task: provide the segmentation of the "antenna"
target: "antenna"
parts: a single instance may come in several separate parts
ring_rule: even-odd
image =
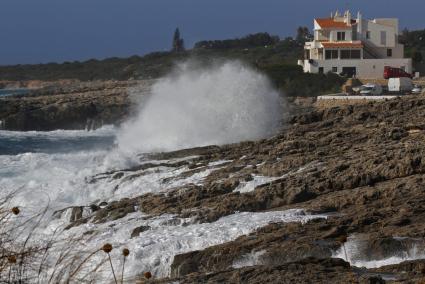
[[[351,7],[350,2],[351,1],[347,1],[345,4],[346,8],[345,6],[346,10],[346,11],[350,11],[350,5]]]

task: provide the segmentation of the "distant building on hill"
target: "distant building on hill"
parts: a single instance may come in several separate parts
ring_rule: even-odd
[[[316,73],[323,73],[332,72],[353,77],[378,79],[383,77],[385,65],[404,69],[407,73],[412,73],[412,60],[408,58],[404,58],[404,46],[398,42],[399,28],[399,23],[397,18],[384,18],[371,20],[363,19],[360,11],[357,15],[357,19],[352,18],[350,11],[346,11],[344,15],[340,15],[338,11],[329,18],[314,19],[314,40],[305,44],[304,51],[304,58],[297,63],[302,66],[305,72]]]

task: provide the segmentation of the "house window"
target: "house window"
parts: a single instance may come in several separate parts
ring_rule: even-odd
[[[361,59],[361,51],[358,49],[354,49],[356,50],[351,50],[351,58],[354,59]]]
[[[344,50],[341,50],[341,59],[361,59],[361,51],[358,49],[348,49]]]
[[[387,57],[392,57],[392,49],[387,49]]]
[[[366,39],[370,39],[371,37],[371,33],[372,32],[368,31],[366,33]]]
[[[324,67],[319,67],[318,72],[319,70],[319,74],[323,74],[324,72]]]
[[[337,73],[338,71],[338,67],[332,67],[332,71],[333,73]]]
[[[349,77],[347,78],[352,78],[356,76],[357,72],[357,71],[356,67],[342,67],[342,73],[343,75]]]
[[[346,37],[346,33],[344,32],[337,32],[337,40],[340,41],[345,41]]]
[[[351,55],[350,50],[341,50],[341,59],[351,59]]]
[[[333,59],[338,59],[338,50],[326,50],[325,53],[325,58],[326,60]]]
[[[387,43],[387,35],[386,31],[381,31],[381,45],[384,45],[384,47]]]

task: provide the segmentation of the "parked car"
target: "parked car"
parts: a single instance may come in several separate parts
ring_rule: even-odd
[[[421,94],[422,92],[422,87],[418,85],[414,85],[414,87],[411,92],[413,94]]]
[[[354,94],[358,94],[356,95],[361,94],[359,93],[367,87],[364,85],[360,85],[362,86],[353,87],[352,89]]]
[[[384,79],[397,78],[405,77],[413,79],[413,75],[406,72],[402,69],[388,66],[385,66],[384,69]]]
[[[360,94],[362,95],[371,96],[375,96],[380,95],[383,93],[381,85],[375,84],[365,84],[367,85],[363,85],[361,88]]]

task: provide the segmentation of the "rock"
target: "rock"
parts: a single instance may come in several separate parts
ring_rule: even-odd
[[[394,140],[399,140],[407,136],[408,136],[408,132],[405,130],[401,128],[394,128],[388,133],[388,137]]]
[[[142,226],[135,228],[132,232],[131,234],[131,238],[133,238],[137,237],[143,232],[151,229],[150,226]]]
[[[187,283],[281,283],[358,283],[356,273],[350,268],[349,264],[339,259],[322,259],[308,258],[301,261],[297,261],[278,266],[256,266],[237,269],[228,269],[213,273],[204,274],[198,273],[186,274],[186,277],[178,277],[164,280],[164,282],[160,280],[154,283],[169,283],[176,281],[182,284]],[[181,265],[180,270],[181,274],[187,271],[194,270],[190,267],[197,264],[189,261]]]
[[[69,221],[72,222],[76,221],[82,218],[83,216],[83,207],[73,207],[71,212],[71,216]]]
[[[111,177],[114,179],[121,179],[124,175],[124,173],[123,172],[119,172],[115,174]]]
[[[176,278],[187,275],[194,272],[198,271],[198,264],[195,260],[190,257],[186,257],[181,261],[179,261],[179,256],[176,256],[171,269],[171,277]]]
[[[0,98],[0,121],[2,121],[1,128],[8,130],[30,131],[29,130],[45,131],[59,129],[83,129],[92,130],[100,127],[105,124],[111,124],[118,125],[127,118],[131,111],[131,103],[128,97],[127,88],[137,84],[150,86],[152,83],[148,81],[139,81],[117,82],[108,81],[104,82],[84,82],[73,81],[63,85],[50,82],[51,85],[37,90],[32,91],[29,95],[12,96]]]
[[[91,204],[90,207],[91,211],[94,212],[100,209],[100,207],[99,206],[95,204]]]
[[[67,218],[66,222],[67,221],[71,223],[76,222],[82,219],[83,218],[84,206],[75,206],[71,207],[68,207],[61,210],[55,211],[53,214],[54,217],[59,218]]]
[[[383,280],[381,276],[371,276],[367,277],[361,277],[359,283],[362,284],[386,284],[386,281]]]

